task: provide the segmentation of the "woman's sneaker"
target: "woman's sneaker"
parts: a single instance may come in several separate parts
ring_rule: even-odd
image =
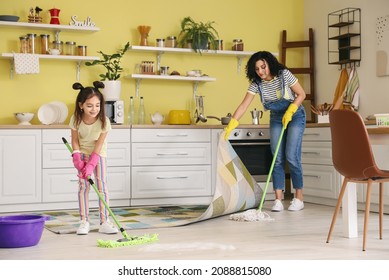
[[[281,200],[277,199],[276,200],[275,198],[274,203],[271,210],[273,212],[280,212],[284,210],[283,204],[282,204]]]
[[[303,201],[300,200],[296,198],[292,198],[294,199],[292,200],[290,206],[288,208],[289,211],[299,211],[303,209],[304,208],[304,204]]]
[[[77,230],[77,235],[86,235],[88,234],[90,230],[90,226],[89,222],[85,221],[82,221],[78,229]]]
[[[109,221],[108,220],[101,224],[99,229],[99,233],[110,234],[114,234],[118,233],[118,229]]]

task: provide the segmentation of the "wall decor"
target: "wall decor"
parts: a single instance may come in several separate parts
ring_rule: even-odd
[[[83,21],[81,21],[77,20],[78,16],[76,15],[71,16],[71,18],[72,21],[70,23],[71,26],[76,26],[91,27],[95,27],[95,22],[93,22],[89,16]]]
[[[376,73],[377,77],[388,76],[389,74],[389,65],[388,61],[389,53],[389,15],[384,15],[386,16],[377,17],[376,24],[376,37],[377,41],[376,62]]]

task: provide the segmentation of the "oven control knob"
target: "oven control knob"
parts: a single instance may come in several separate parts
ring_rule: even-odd
[[[249,137],[253,134],[251,132],[247,132],[246,136],[247,135]]]
[[[262,132],[261,130],[259,133],[259,136],[263,136],[264,134],[263,130]]]
[[[239,136],[239,132],[238,131],[234,133],[234,135],[235,137]]]

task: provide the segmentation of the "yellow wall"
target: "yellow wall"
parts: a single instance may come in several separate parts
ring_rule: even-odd
[[[47,10],[55,7],[61,9],[60,16],[61,24],[69,24],[71,15],[77,15],[80,20],[85,20],[89,15],[101,30],[95,33],[82,33],[66,31],[60,32],[60,41],[73,41],[88,46],[88,55],[98,56],[97,51],[101,50],[106,53],[111,53],[129,41],[133,45],[139,45],[138,25],[148,25],[152,26],[149,38],[150,44],[155,44],[155,39],[178,34],[180,30],[180,22],[183,17],[190,16],[197,21],[216,21],[215,26],[224,42],[225,49],[230,49],[233,38],[241,38],[244,42],[245,51],[266,50],[279,53],[280,35],[285,28],[288,32],[288,40],[300,40],[304,38],[303,19],[303,0],[279,0],[269,1],[247,0],[234,1],[230,0],[199,0],[195,1],[169,0],[149,0],[147,2],[126,0],[99,1],[59,0],[48,1],[42,0],[1,0],[0,5],[0,14],[11,14],[21,16],[20,21],[27,21],[28,8],[38,6],[43,8],[46,22],[50,19]],[[13,112],[37,112],[41,105],[53,101],[61,101],[68,105],[70,114],[74,109],[74,102],[77,92],[70,87],[76,80],[76,64],[70,61],[40,60],[40,75],[16,75],[10,80],[10,64],[8,60],[0,59],[0,97],[1,103],[0,124],[17,124]],[[248,84],[245,78],[244,68],[247,58],[243,62],[241,74],[237,74],[237,61],[235,57],[220,56],[172,54],[163,54],[162,65],[166,65],[182,74],[191,69],[200,69],[208,75],[216,78],[216,82],[200,84],[197,94],[205,96],[205,110],[207,115],[223,116],[234,110],[245,94]],[[140,94],[145,98],[147,114],[157,111],[167,115],[170,109],[187,109],[192,96],[192,84],[188,82],[161,82],[150,80],[141,82]],[[0,52],[18,51],[18,37],[32,31],[23,29],[0,27]],[[136,64],[143,60],[157,60],[154,54],[129,51],[122,60],[126,75],[133,72]],[[82,65],[80,82],[85,86],[90,85],[104,69],[99,66],[89,67]],[[135,95],[135,81],[122,78],[122,99],[128,104],[129,97]],[[240,123],[251,123],[251,117],[247,112]],[[302,58],[292,56],[287,64],[293,64]],[[37,29],[36,34],[50,33],[52,41],[54,33]],[[258,97],[250,109],[261,107]],[[37,115],[31,123],[40,124]],[[207,123],[218,123],[215,119]],[[265,122],[269,119],[266,113]]]

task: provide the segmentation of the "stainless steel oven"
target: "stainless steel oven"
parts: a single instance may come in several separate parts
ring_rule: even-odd
[[[269,172],[273,157],[272,156],[270,145],[270,133],[268,128],[239,128],[234,130],[233,130],[229,137],[229,141],[237,154],[255,180],[260,184],[261,188],[264,188]],[[267,192],[272,192],[272,184],[269,184]]]

